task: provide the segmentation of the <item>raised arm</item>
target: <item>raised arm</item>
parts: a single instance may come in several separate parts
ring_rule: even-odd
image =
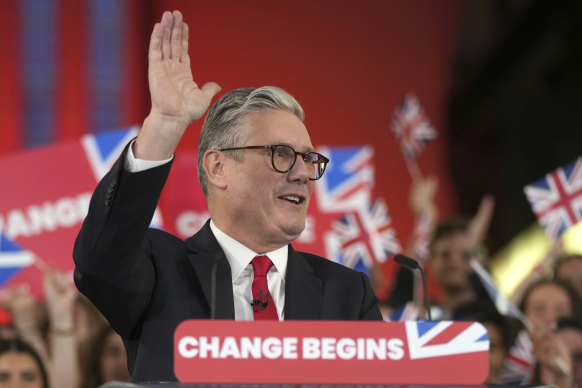
[[[202,117],[208,108],[213,97],[220,91],[220,87],[214,82],[205,83],[200,89],[193,78],[188,51],[188,26],[183,20],[182,14],[178,11],[165,11],[160,23],[156,23],[151,36],[148,57],[148,75],[151,100],[151,110],[144,122],[138,137],[133,147],[133,151],[136,158],[148,160],[162,160],[171,157],[186,129],[189,125]]]
[[[51,334],[50,342],[51,352],[51,386],[62,388],[77,388],[80,381],[80,368],[78,352],[78,346],[74,318],[76,292],[70,280],[62,273],[53,268],[46,266],[44,277],[44,290]]]

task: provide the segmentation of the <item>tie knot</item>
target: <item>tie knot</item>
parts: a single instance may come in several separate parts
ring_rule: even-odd
[[[253,266],[255,278],[257,276],[266,276],[266,275],[269,270],[273,265],[272,261],[266,256],[255,256],[251,262],[252,266]]]

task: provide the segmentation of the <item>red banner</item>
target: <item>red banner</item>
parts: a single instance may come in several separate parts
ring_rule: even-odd
[[[291,321],[282,322],[262,321],[257,322],[190,320],[179,325],[175,333],[175,374],[180,381],[194,383],[346,384],[410,384],[461,385],[482,384],[488,373],[488,355],[489,341],[485,328],[477,322],[389,322]]]

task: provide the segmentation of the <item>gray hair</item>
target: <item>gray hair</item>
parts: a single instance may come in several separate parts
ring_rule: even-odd
[[[264,86],[259,88],[242,88],[231,91],[223,96],[209,109],[202,128],[198,144],[197,159],[198,178],[204,195],[208,197],[208,179],[203,167],[203,156],[207,150],[238,147],[244,143],[248,134],[241,130],[245,119],[250,113],[271,109],[288,111],[303,121],[305,116],[303,110],[295,98],[281,88],[270,86]],[[238,161],[241,157],[241,152],[235,151],[229,155]]]

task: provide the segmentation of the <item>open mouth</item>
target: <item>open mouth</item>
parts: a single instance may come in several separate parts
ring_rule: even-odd
[[[296,195],[285,195],[278,198],[285,200],[294,204],[298,205],[304,202],[305,201],[305,197],[300,196]]]

